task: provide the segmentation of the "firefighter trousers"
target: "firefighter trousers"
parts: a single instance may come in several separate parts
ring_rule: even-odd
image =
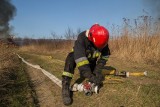
[[[74,75],[74,71],[76,67],[76,64],[74,58],[74,52],[70,52],[67,57],[65,61],[65,65],[64,70],[62,76],[63,77],[68,77],[72,79],[73,75]],[[90,68],[93,73],[93,71],[96,65],[96,61],[95,61],[90,62],[89,60],[90,64]],[[83,73],[82,75],[80,70],[79,72],[80,74],[80,78],[78,79],[81,79],[77,81],[81,81],[82,79],[82,81],[86,78],[83,77]]]

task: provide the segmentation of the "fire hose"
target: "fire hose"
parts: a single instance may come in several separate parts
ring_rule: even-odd
[[[106,71],[105,74],[105,81],[102,82],[105,83],[122,83],[125,81],[121,78],[115,78],[119,76],[120,77],[127,77],[127,78],[131,76],[147,76],[147,71],[143,72],[129,72],[123,71],[119,72],[115,70],[111,70],[111,71],[107,73]],[[85,82],[85,83],[78,84],[76,83],[72,85],[70,89],[72,90],[70,91],[77,91],[81,92],[84,91],[85,95],[90,96],[94,93],[96,93],[96,95],[99,91],[99,87],[97,86],[93,83],[89,82]],[[109,75],[114,75],[111,77],[107,75]]]
[[[142,72],[138,71],[130,72],[124,71],[120,71],[120,72],[114,69],[115,70],[106,71],[108,70],[102,70],[104,75],[111,75],[123,77],[137,76],[147,76],[147,71]]]
[[[79,84],[76,83],[71,86],[70,89],[71,91],[75,91],[84,92],[86,96],[90,96],[94,93],[98,94],[99,90],[99,87],[97,86],[93,83],[87,81],[87,82]],[[147,76],[147,71],[143,72],[129,72],[123,71],[119,72],[114,69],[115,70],[110,70],[109,72],[105,72],[104,75],[111,75],[123,77],[138,76]],[[47,71],[43,69],[38,65],[34,65],[26,61],[20,56],[17,53],[17,55],[22,61],[28,65],[33,67],[34,68],[39,69],[49,78],[60,87],[62,88],[62,81]],[[105,80],[109,80],[123,82],[123,80],[115,78],[111,78],[106,76],[105,79]],[[104,82],[105,84],[105,81]]]

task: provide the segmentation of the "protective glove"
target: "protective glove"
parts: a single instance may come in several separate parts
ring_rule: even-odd
[[[98,73],[95,73],[97,78],[98,78],[100,82],[101,80],[101,82],[105,80],[103,79],[105,79],[103,74],[101,72],[96,72]]]
[[[103,79],[104,78],[101,78],[100,74],[99,76],[95,76],[95,75],[90,72],[92,71],[82,71],[80,72],[81,74],[80,75],[85,78],[89,79],[90,82],[95,83],[95,85],[100,85],[102,83]]]
[[[92,72],[95,74],[96,78],[98,78],[100,82],[101,80],[101,83],[104,79],[104,75],[102,73],[102,68],[98,66],[96,66],[95,70]]]
[[[102,79],[99,78],[93,75],[93,76],[89,78],[89,81],[93,83],[98,86],[102,84]]]

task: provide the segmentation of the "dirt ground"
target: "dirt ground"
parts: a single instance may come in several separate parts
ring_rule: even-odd
[[[58,100],[61,99],[61,88],[57,86],[57,85],[50,81],[48,77],[44,75],[41,71],[33,68],[29,66],[27,66],[27,71],[30,77],[32,82],[33,82],[34,88],[34,89],[36,92],[37,97],[39,102],[40,107],[61,107],[63,106],[62,101]]]

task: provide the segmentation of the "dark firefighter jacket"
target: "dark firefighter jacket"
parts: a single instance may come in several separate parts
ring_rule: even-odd
[[[93,44],[90,40],[89,42],[87,35],[88,35],[88,29],[87,31],[83,31],[83,32],[79,34],[77,40],[75,42],[74,49],[73,47],[74,53],[74,58],[77,66],[79,70],[82,74],[86,72],[93,72],[94,69],[99,69],[103,67],[106,63],[106,61],[107,61],[110,54],[110,51],[108,45],[105,46],[102,50],[98,50]]]

